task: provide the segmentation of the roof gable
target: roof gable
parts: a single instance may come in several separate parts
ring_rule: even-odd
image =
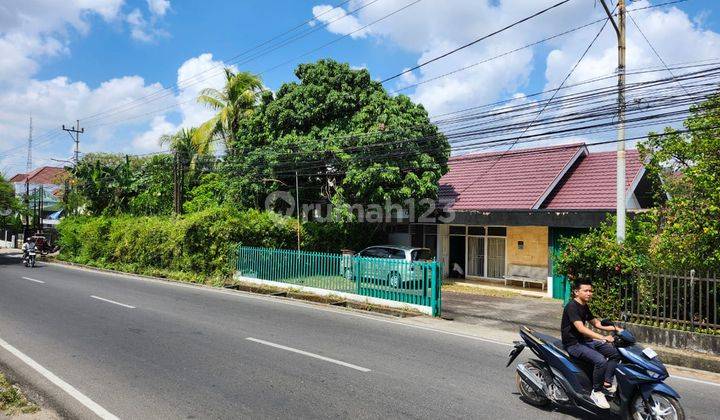
[[[616,210],[617,155],[615,151],[592,153],[577,162],[541,207],[554,210]],[[626,194],[631,195],[633,187],[637,186],[645,171],[643,163],[637,150],[627,150],[626,155]]]
[[[10,182],[15,183],[47,184],[56,184],[60,183],[60,179],[67,173],[64,168],[58,167],[45,166],[38,168],[27,174],[17,174],[10,179]]]

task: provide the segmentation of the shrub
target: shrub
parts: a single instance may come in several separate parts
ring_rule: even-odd
[[[234,254],[236,245],[275,247],[283,248],[292,247],[296,240],[296,221],[273,213],[250,210],[240,212],[230,208],[215,207],[183,217],[161,216],[135,217],[126,215],[114,217],[67,217],[57,226],[60,234],[61,258],[83,263],[93,262],[138,267],[145,269],[160,269],[209,275],[227,275],[230,271],[230,256]]]
[[[58,226],[61,251],[60,258],[79,263],[152,275],[195,276],[225,277],[233,271],[232,259],[235,254],[237,245],[285,249],[295,249],[297,245],[297,223],[295,219],[282,216],[276,213],[251,209],[241,211],[230,207],[214,206],[202,211],[182,216],[134,216],[128,215],[91,217],[85,216],[65,217]],[[384,233],[381,228],[357,223],[303,223],[301,234],[303,250],[338,252],[343,248],[349,248],[357,251],[371,244],[382,240]]]

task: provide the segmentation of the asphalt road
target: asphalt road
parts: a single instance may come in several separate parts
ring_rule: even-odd
[[[120,418],[432,418],[571,418],[574,413],[542,411],[521,401],[515,391],[513,368],[504,368],[509,349],[508,345],[404,325],[389,318],[274,298],[111,275],[40,263],[34,270],[22,267],[18,258],[0,254],[0,339],[17,349],[108,412]],[[678,390],[689,418],[715,418],[720,411],[720,387],[672,378],[668,382]]]

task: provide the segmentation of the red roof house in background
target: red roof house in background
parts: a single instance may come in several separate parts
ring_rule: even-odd
[[[43,166],[27,174],[19,173],[12,177],[9,182],[16,184],[19,183],[25,184],[25,183],[41,185],[39,184],[50,185],[60,185],[67,173],[63,167]]]
[[[402,232],[393,234],[391,240],[408,245],[429,247],[443,264],[445,276],[453,276],[452,268],[461,268],[454,273],[470,279],[498,279],[505,282],[516,280],[524,285],[536,283],[546,286],[550,296],[563,297],[564,285],[553,284],[552,256],[560,247],[560,238],[581,233],[602,223],[616,208],[616,152],[591,152],[584,143],[453,156],[448,161],[449,170],[439,181],[438,207],[447,216],[435,224],[411,223],[405,237]],[[653,206],[652,184],[636,149],[626,152],[626,205],[630,214]]]
[[[561,212],[592,212],[604,215],[616,209],[616,152],[590,152],[584,143],[557,146],[523,149],[507,152],[479,153],[453,157],[449,159],[449,171],[440,179],[439,194],[439,204],[457,213],[534,213],[538,215]],[[647,181],[644,167],[636,150],[628,150],[626,158],[626,189],[628,210],[637,210],[652,204],[647,201]],[[568,226],[583,227],[574,222],[568,222]]]

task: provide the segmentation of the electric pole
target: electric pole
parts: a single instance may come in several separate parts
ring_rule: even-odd
[[[182,207],[181,190],[182,186],[181,185],[182,181],[181,177],[180,160],[178,152],[174,150],[173,155],[173,203],[174,213],[177,215],[181,213]]]
[[[32,170],[32,134],[33,130],[32,119],[32,115],[31,113],[30,118],[29,130],[28,145],[27,161],[26,166],[26,173],[29,174]]]
[[[75,144],[74,161],[75,165],[77,165],[79,161],[79,134],[84,133],[84,128],[80,128],[79,120],[75,120],[77,125],[70,128],[66,128],[63,124],[62,129],[72,134],[73,133],[75,134],[74,139]]]
[[[612,13],[608,7],[605,0],[601,0],[602,5],[617,34],[618,46],[618,120],[617,143],[616,212],[617,223],[616,228],[617,243],[621,243],[625,240],[626,226],[626,162],[625,139],[625,87],[626,65],[626,4],[625,0],[618,0],[617,8],[618,18],[616,23]]]
[[[300,234],[301,224],[300,212],[299,189],[298,172],[296,169],[295,174],[296,197],[297,217],[297,241],[298,253],[301,249],[301,232]]]

